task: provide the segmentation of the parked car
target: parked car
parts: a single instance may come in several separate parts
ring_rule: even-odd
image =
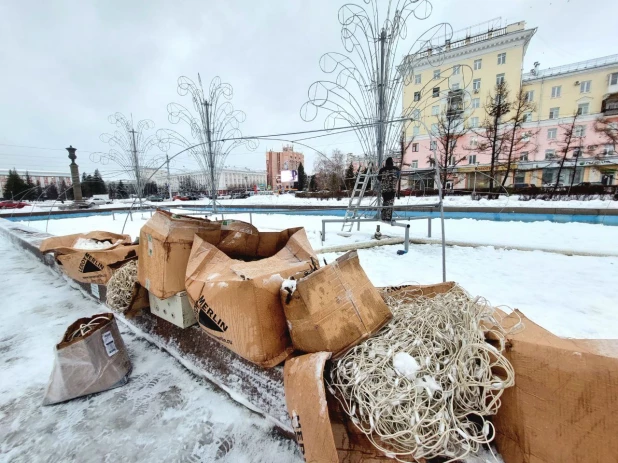
[[[0,202],[0,209],[21,209],[30,205],[28,203],[16,201],[8,200],[9,201],[4,201]]]
[[[247,193],[243,192],[236,192],[231,194],[231,199],[244,199],[249,197],[249,195]]]
[[[565,185],[561,182],[560,182],[556,184],[554,183],[544,183],[543,186],[545,188],[552,188],[555,186],[557,186],[557,188],[563,188],[564,186]]]
[[[174,202],[175,201],[187,201],[190,199],[187,196],[177,195],[173,197]]]
[[[189,200],[198,200],[201,198],[198,195],[190,194],[186,196],[188,199]]]
[[[154,202],[163,202],[164,200],[164,198],[160,196],[156,195],[152,195],[147,197],[147,201]]]
[[[534,184],[522,183],[514,183],[513,185],[513,189],[516,190],[521,189],[534,188],[535,186]]]
[[[576,186],[580,187],[593,186],[603,186],[605,185],[601,182],[581,182],[575,185]]]
[[[96,206],[108,204],[111,204],[112,202],[111,200],[107,200],[102,198],[92,198],[86,201],[92,206]]]

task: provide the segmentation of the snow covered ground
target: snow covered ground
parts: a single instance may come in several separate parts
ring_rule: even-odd
[[[498,222],[470,219],[447,219],[445,222],[446,240],[477,244],[511,246],[523,246],[542,249],[618,254],[618,227],[584,223],[520,222]],[[119,233],[123,232],[137,237],[142,226],[150,218],[151,212],[134,212],[131,220],[126,213],[118,212],[115,217],[100,215],[80,218],[60,219],[45,221],[23,221],[33,228],[56,235],[87,232],[101,230]],[[301,226],[305,227],[312,246],[316,249],[322,248],[321,235],[322,219],[334,219],[332,217],[273,214],[261,214],[253,213],[252,218],[253,222],[260,230],[277,230]],[[325,247],[370,241],[375,231],[376,223],[361,224],[361,230],[357,231],[355,226],[351,237],[344,237],[337,234],[341,231],[341,223],[327,223]],[[410,236],[414,238],[427,238],[427,219],[410,221]],[[404,237],[404,228],[381,224],[381,233],[386,236]],[[432,219],[432,237],[437,240],[440,236],[440,219]],[[246,221],[250,220],[249,214],[224,214],[224,218],[233,218]],[[186,214],[188,212],[178,209],[173,212]]]
[[[119,322],[119,327],[133,363],[133,370],[128,384],[120,388],[53,406],[41,407],[44,392],[53,364],[53,350],[67,326],[78,318],[107,310],[71,288],[54,273],[32,257],[14,247],[4,238],[0,238],[0,258],[4,266],[0,279],[0,292],[3,296],[2,322],[0,328],[0,461],[7,462],[160,462],[182,461],[191,462],[209,461],[232,462],[303,462],[294,442],[280,437],[265,420],[232,401],[207,382],[192,375],[167,354],[137,336]]]
[[[443,203],[447,207],[497,208],[512,207],[552,208],[601,209],[618,209],[618,201],[600,200],[580,201],[576,200],[568,201],[560,200],[554,201],[534,200],[522,201],[518,195],[504,196],[496,200],[472,200],[471,196],[446,196]],[[308,206],[335,206],[343,208],[347,207],[348,199],[338,200],[334,199],[324,200],[313,198],[297,198],[289,193],[282,195],[259,195],[243,199],[223,199],[218,201],[224,206],[248,206],[252,205],[261,206],[289,207]],[[12,210],[0,210],[0,215],[11,215],[15,213],[47,212],[59,210],[60,204],[49,201],[36,203],[22,209]],[[396,205],[403,206],[419,206],[437,203],[437,197],[433,197],[403,197],[396,200]],[[154,206],[175,206],[180,205],[187,206],[194,205],[205,206],[211,204],[209,199],[194,201],[180,201],[149,203]],[[117,200],[112,204],[96,206],[96,209],[111,209],[129,207],[134,204],[134,200]],[[372,198],[364,198],[363,204],[370,204]]]

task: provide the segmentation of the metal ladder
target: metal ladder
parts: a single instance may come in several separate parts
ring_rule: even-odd
[[[342,231],[352,232],[354,221],[348,221],[358,218],[366,214],[359,213],[363,197],[370,182],[370,179],[375,176],[373,172],[373,165],[370,163],[367,167],[367,171],[364,173],[360,170],[357,176],[348,207],[345,214],[344,219],[345,221],[342,226]]]

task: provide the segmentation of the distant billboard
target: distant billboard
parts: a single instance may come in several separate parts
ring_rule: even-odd
[[[282,183],[290,183],[297,182],[298,180],[298,174],[297,170],[284,170],[282,171],[281,172],[280,179]]]

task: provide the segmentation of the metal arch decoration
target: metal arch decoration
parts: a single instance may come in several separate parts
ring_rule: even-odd
[[[175,125],[182,121],[190,127],[192,140],[171,129],[160,129],[157,133],[161,149],[167,152],[172,144],[186,149],[195,159],[203,173],[207,176],[213,207],[216,212],[216,194],[220,176],[226,160],[230,152],[241,145],[245,145],[251,150],[257,149],[258,144],[256,140],[243,138],[239,125],[247,119],[243,111],[235,109],[230,101],[233,96],[233,88],[229,83],[225,83],[217,76],[212,79],[207,92],[204,91],[200,74],[196,83],[188,77],[182,76],[178,79],[178,94],[182,96],[190,95],[193,111],[182,104],[176,103],[168,104],[168,120]]]
[[[446,23],[437,24],[420,35],[407,50],[402,61],[397,63],[402,42],[409,36],[408,21],[412,15],[419,20],[426,20],[432,12],[432,4],[427,0],[389,0],[383,16],[377,0],[364,0],[366,7],[352,3],[344,5],[339,9],[339,21],[341,25],[341,37],[346,53],[329,52],[320,57],[320,68],[325,73],[333,75],[333,79],[316,81],[308,89],[308,100],[301,108],[301,117],[306,121],[314,121],[321,109],[327,113],[324,125],[327,130],[344,124],[351,126],[361,126],[355,132],[367,160],[377,165],[381,165],[385,153],[395,152],[401,135],[413,122],[415,110],[426,107],[429,94],[425,94],[424,98],[406,105],[402,104],[403,87],[410,83],[415,68],[420,64],[438,66],[442,63],[441,52],[445,50],[453,34],[452,27]],[[399,118],[404,119],[397,123],[384,123]],[[451,76],[443,75],[440,80],[446,80]],[[374,123],[367,127],[367,122]]]
[[[112,162],[118,165],[121,171],[129,176],[135,182],[137,196],[140,201],[143,197],[145,186],[149,179],[146,172],[147,169],[153,169],[161,163],[162,158],[157,156],[149,157],[149,152],[159,143],[156,134],[147,135],[146,132],[153,129],[156,125],[150,120],[142,120],[134,124],[132,117],[128,119],[120,112],[108,116],[108,121],[118,128],[113,134],[105,133],[100,136],[101,141],[110,145],[110,150],[106,153],[94,152],[89,157],[94,162],[106,165]]]

